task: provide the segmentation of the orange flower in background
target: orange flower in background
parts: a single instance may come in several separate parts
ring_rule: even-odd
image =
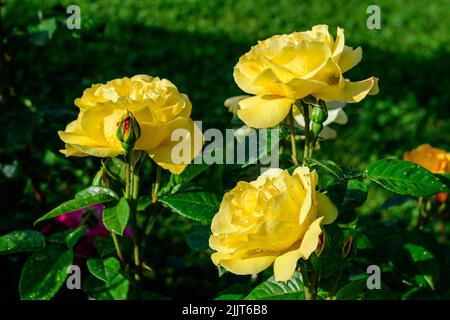
[[[410,151],[404,152],[403,159],[417,164],[427,169],[433,173],[441,174],[446,173],[450,173],[450,154],[444,150],[435,148],[428,144],[423,144],[418,147]],[[448,193],[443,192],[436,194],[435,198],[439,203],[443,203],[447,201],[448,197]]]
[[[425,168],[434,173],[442,174],[443,173],[450,173],[450,154],[444,150],[435,148],[428,144],[423,144],[418,147],[410,151],[404,152],[403,159],[417,164]]]

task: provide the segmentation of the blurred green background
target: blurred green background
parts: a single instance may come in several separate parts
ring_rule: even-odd
[[[203,127],[230,128],[231,115],[223,106],[224,99],[242,93],[233,80],[232,71],[239,57],[255,43],[272,35],[306,30],[317,24],[328,24],[333,36],[337,26],[345,28],[346,45],[363,47],[363,61],[346,75],[354,81],[376,75],[380,80],[380,93],[357,104],[345,106],[349,119],[348,125],[334,127],[338,132],[338,140],[324,142],[318,156],[331,159],[342,165],[361,169],[371,161],[389,156],[401,158],[404,151],[425,143],[450,151],[450,81],[450,21],[448,17],[450,2],[446,0],[385,1],[337,0],[330,1],[268,0],[101,0],[95,1],[3,0],[0,33],[2,55],[0,65],[0,147],[1,189],[0,234],[19,228],[31,228],[33,220],[89,184],[99,164],[98,159],[66,159],[58,152],[63,146],[56,133],[78,114],[73,102],[89,85],[121,77],[144,74],[170,79],[181,91],[189,95],[193,105],[193,119],[203,121]],[[163,217],[157,224],[158,231],[152,240],[155,270],[166,268],[164,274],[156,275],[155,288],[170,297],[182,297],[194,287],[200,287],[194,295],[198,297],[212,297],[224,288],[224,281],[238,278],[228,275],[217,280],[217,271],[209,260],[207,252],[190,250],[184,237],[194,225],[180,217]],[[18,298],[17,285],[24,257],[19,256],[11,258],[0,257],[0,298]],[[66,29],[66,7],[76,3],[81,9],[81,30]],[[367,7],[376,3],[381,9],[381,30],[370,30],[366,27]],[[389,195],[374,188],[364,213],[376,212]]]

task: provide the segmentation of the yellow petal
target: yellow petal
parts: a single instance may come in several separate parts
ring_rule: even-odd
[[[246,258],[250,256],[257,256],[265,252],[269,251],[273,252],[282,251],[290,247],[299,240],[299,237],[301,233],[301,227],[295,222],[270,220],[260,225],[254,233],[248,235],[248,239],[246,243],[238,248],[234,253],[235,256],[241,258]],[[284,203],[283,208],[287,210],[281,214],[283,214],[283,218],[288,219],[289,208]],[[260,252],[260,254],[255,254],[255,252]],[[280,213],[281,209],[277,211]]]
[[[262,174],[255,180],[250,182],[250,184],[256,187],[260,187],[264,185],[266,183],[267,179],[278,177],[280,175],[284,172],[284,170],[279,168],[271,168],[267,170]]]
[[[319,237],[322,231],[321,227],[321,223],[324,218],[325,217],[319,217],[311,224],[306,232],[299,248],[301,255],[304,259],[308,259],[310,255],[314,252],[318,245],[319,241]]]
[[[309,95],[315,91],[327,85],[321,81],[306,79],[294,78],[287,83],[282,85],[290,89],[291,93],[289,93],[288,97],[296,99],[300,99],[305,97]],[[287,92],[289,90],[284,90]]]
[[[301,41],[294,46],[288,46],[283,51],[282,57],[289,57],[289,62],[278,63],[295,75],[296,78],[304,78],[322,65],[326,60],[332,56],[330,49],[326,43],[318,41]],[[281,79],[285,82],[289,81],[291,79]]]
[[[268,68],[259,74],[255,79],[252,84],[260,87],[264,88],[264,94],[269,95],[287,96],[290,93],[284,91],[282,86],[279,86],[282,82],[275,73],[272,69]],[[292,78],[292,75],[289,77]]]
[[[262,257],[257,257],[245,259],[239,259],[221,260],[220,265],[230,272],[239,275],[247,275],[256,274],[264,270],[270,266],[276,258],[273,256],[264,256]]]
[[[275,126],[285,119],[288,114],[291,106],[296,100],[277,96],[255,96],[250,98],[244,99],[239,102],[241,108],[237,113],[240,119],[247,125],[254,128],[269,128]]]
[[[313,80],[322,84],[322,88],[328,85],[338,84],[342,77],[342,73],[340,68],[333,58],[330,57],[320,66],[305,76],[306,79]],[[321,87],[317,88],[318,89]]]
[[[221,242],[219,237],[212,235],[211,235],[209,239],[209,247],[214,250],[217,251],[224,253],[231,253],[235,250],[233,249],[223,245]]]
[[[353,82],[346,80],[344,84],[341,89],[338,85],[330,86],[325,89],[320,89],[316,92],[314,94],[315,97],[325,100],[336,100],[334,101],[353,103],[361,101],[367,95],[373,95],[378,93],[378,78],[374,77],[361,81],[357,82]]]
[[[342,53],[344,48],[345,38],[344,33],[344,29],[343,29],[339,27],[337,29],[337,34],[336,39],[334,44],[333,57],[335,57],[338,62],[340,57],[340,56]]]
[[[224,101],[224,106],[231,112],[235,114],[239,108],[239,104],[238,104],[240,100],[251,97],[248,95],[238,95],[240,96],[235,96],[228,98]]]
[[[171,131],[177,128],[174,124],[178,123],[178,119],[176,122],[172,122],[168,124],[164,125],[154,126],[150,124],[144,123],[140,123],[141,133],[141,137],[136,141],[135,150],[141,150],[146,151],[151,150],[157,147],[165,140],[170,137]]]
[[[175,174],[181,173],[195,156],[200,152],[204,141],[202,133],[198,127],[194,123],[191,119],[180,118],[175,120],[178,124],[170,125],[165,129],[171,131],[166,135],[166,139],[157,147],[150,150],[146,150],[151,158],[160,166],[165,169],[166,169]],[[182,137],[182,141],[172,141],[172,132],[177,129],[185,129],[186,135]],[[181,159],[174,159],[172,152],[179,149],[186,150],[190,154],[183,154]]]
[[[299,219],[299,224],[302,225],[306,223],[306,225],[316,218],[316,206],[314,194],[318,179],[317,172],[315,171],[310,171],[308,167],[299,167],[294,170],[294,175],[298,175],[302,182],[305,193],[304,199],[300,210]]]
[[[112,115],[114,111],[113,107],[106,106],[98,106],[89,108],[82,112],[79,116],[82,130],[85,136],[89,137],[102,145],[109,145],[105,138],[104,124],[105,118]],[[114,125],[117,129],[117,125],[113,121],[109,121],[108,125]],[[116,116],[119,120],[122,115],[118,114]],[[120,113],[122,113],[126,110],[124,110]]]
[[[334,46],[334,40],[328,30],[328,26],[326,25],[315,25],[317,26],[313,26],[311,32],[316,33],[316,37],[315,38],[320,41],[324,41],[330,49],[331,50],[333,50]]]
[[[296,268],[298,260],[301,258],[308,259],[310,255],[317,247],[319,240],[320,233],[322,232],[320,225],[323,218],[322,216],[314,221],[309,227],[304,236],[299,248],[295,250],[290,251],[276,258],[274,264],[274,273],[276,281],[288,281],[292,276]]]
[[[81,152],[74,148],[73,147],[72,145],[66,143],[65,148],[67,148],[59,151],[67,157],[71,156],[82,157],[88,156],[88,155]]]
[[[305,79],[297,78],[293,78],[292,73],[289,77],[289,80],[285,83],[277,76],[273,70],[269,68],[265,70],[254,80],[253,84],[257,86],[263,87],[267,90],[264,92],[268,95],[281,96],[294,99],[300,99],[305,97],[326,84],[322,82],[314,80]]]
[[[236,83],[239,87],[241,89],[246,93],[258,95],[259,94],[264,94],[266,90],[264,87],[257,86],[253,84],[254,79],[258,76],[260,72],[258,67],[254,61],[250,63],[245,61],[247,56],[245,55],[241,57],[237,65],[234,67],[233,76]]]
[[[276,281],[288,281],[293,275],[297,265],[298,260],[301,258],[301,253],[299,249],[297,249],[286,253],[282,255],[277,257],[274,262],[274,275]]]
[[[331,201],[327,196],[321,193],[317,193],[317,216],[319,217],[323,217],[323,224],[329,224],[333,222],[336,218],[338,213],[337,209]]]
[[[342,73],[343,73],[351,69],[355,66],[361,61],[362,57],[362,49],[363,48],[359,47],[354,50],[350,47],[345,46],[339,60],[339,65],[341,69]]]
[[[72,145],[73,148],[82,153],[85,154],[97,157],[115,157],[119,155],[124,154],[124,151],[120,148],[115,149],[111,148],[101,147],[95,147],[79,145]]]
[[[87,146],[100,146],[99,143],[86,136],[78,134],[70,133],[63,131],[58,131],[58,134],[62,141],[63,141],[67,144],[75,144]]]

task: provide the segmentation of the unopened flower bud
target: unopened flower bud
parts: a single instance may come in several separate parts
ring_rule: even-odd
[[[311,115],[312,127],[312,133],[313,131],[315,137],[318,137],[319,133],[321,132],[323,128],[323,124],[328,117],[328,113],[326,107],[323,103],[318,104],[320,105],[315,105],[312,109]]]
[[[342,247],[342,257],[345,259],[348,255],[352,246],[353,240],[353,236],[349,236],[345,241]]]
[[[314,123],[323,123],[328,117],[328,113],[326,108],[324,104],[320,104],[318,105],[317,105],[312,108],[311,117],[311,121]]]
[[[121,143],[123,148],[127,153],[133,149],[137,140],[139,139],[141,134],[141,130],[139,124],[131,112],[127,110],[120,121],[117,123],[118,127],[116,133],[117,138]]]
[[[320,256],[325,246],[325,241],[326,237],[324,232],[322,232],[319,236],[319,238],[318,245],[315,252],[318,257]]]

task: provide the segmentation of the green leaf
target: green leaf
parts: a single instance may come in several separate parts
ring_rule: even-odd
[[[69,248],[73,248],[76,244],[81,238],[85,234],[86,226],[84,226],[74,229],[70,229],[65,231],[52,234],[47,237],[47,241],[51,243],[61,244],[66,246]]]
[[[334,190],[333,186],[329,186],[328,191],[332,193],[332,201],[339,201],[339,214],[337,220],[338,223],[342,224],[346,224],[351,222],[355,220],[357,215],[355,209],[363,205],[367,198],[368,193],[368,189],[364,182],[359,180],[347,180],[345,188],[339,188],[339,185],[333,185],[338,188]]]
[[[251,291],[249,295],[244,299],[249,300],[302,300],[305,298],[304,291],[301,274],[299,272],[295,272],[293,276],[289,281],[279,282],[275,281],[273,276],[259,285]]]
[[[439,192],[443,192],[447,189],[441,181],[428,170],[420,166],[410,162],[401,160],[383,159],[370,164],[364,173],[364,176],[380,185],[390,191],[401,194],[419,197],[425,197],[430,196]]]
[[[218,267],[217,265],[217,269],[219,278],[221,277],[228,272],[225,268],[219,265]]]
[[[363,279],[355,281],[349,283],[344,286],[336,293],[335,298],[338,300],[353,300],[361,298],[367,289],[367,281],[366,279]]]
[[[48,19],[42,19],[38,25],[30,26],[28,28],[29,38],[32,43],[37,46],[43,46],[50,40],[51,40],[57,28],[56,18],[53,17]]]
[[[450,174],[446,173],[448,174],[435,174],[435,175],[442,183],[446,185],[447,189],[450,189]]]
[[[158,200],[168,207],[174,212],[186,217],[200,222],[204,222],[208,223],[211,222],[214,215],[218,211],[219,205],[219,201],[216,195],[210,192],[204,191],[188,191],[184,192],[179,192],[175,194],[162,197]]]
[[[439,275],[439,262],[435,258],[432,252],[423,246],[412,243],[407,243],[403,246],[408,252],[415,266],[420,274],[415,275],[415,280],[418,284],[423,285],[427,285],[434,290],[434,286],[438,279]]]
[[[124,181],[125,179],[125,162],[122,160],[118,158],[107,158],[102,161],[102,167],[109,176],[114,179],[120,181]]]
[[[40,232],[32,230],[19,230],[7,234],[0,237],[0,255],[7,254],[33,251],[45,247],[45,241],[44,237]]]
[[[319,168],[323,169],[332,174],[337,178],[340,180],[344,179],[344,172],[335,162],[328,160],[324,160],[311,159],[307,160],[307,165],[312,169]]]
[[[92,186],[76,194],[75,199],[73,199],[65,202],[49,212],[37,220],[36,220],[35,224],[41,221],[47,220],[69,212],[71,212],[97,204],[104,203],[118,199],[117,194],[113,191],[109,189],[101,187],[96,186]]]
[[[104,257],[108,255],[115,254],[116,252],[115,246],[113,241],[111,237],[96,237],[94,240],[94,244],[101,257]]]
[[[362,206],[367,199],[368,189],[364,182],[359,180],[349,180],[347,186],[345,193],[344,198],[341,205],[341,209],[346,209],[344,210],[353,209]]]
[[[112,190],[111,189],[99,186],[91,186],[79,192],[75,195],[75,199],[82,199],[90,196],[103,195],[107,195],[112,198],[115,199],[119,199],[118,195]]]
[[[21,299],[26,300],[47,300],[53,297],[64,283],[73,260],[73,251],[64,249],[58,246],[53,246],[35,252],[26,262],[23,268],[20,279],[19,288]]]
[[[150,195],[145,195],[147,196],[143,196],[139,197],[138,201],[137,202],[137,211],[143,211],[147,209],[153,202],[152,196]]]
[[[404,245],[405,249],[410,253],[411,257],[414,262],[420,262],[432,259],[434,259],[434,255],[432,253],[422,246],[411,243],[408,243]]]
[[[177,175],[173,175],[174,182],[178,185],[185,184],[189,182],[197,176],[209,168],[209,164],[189,164],[186,168],[181,174]]]
[[[186,238],[186,241],[189,247],[194,250],[204,250],[208,248],[209,247],[209,243],[208,243],[211,231],[209,226],[195,226],[193,232],[189,234]]]
[[[128,222],[130,214],[130,208],[128,202],[126,198],[121,198],[115,206],[105,208],[103,214],[103,222],[105,226],[109,231],[114,232],[120,235],[122,235],[125,228]]]
[[[436,292],[425,287],[414,287],[407,292],[402,296],[402,300],[436,300],[440,299],[439,295]]]
[[[103,259],[91,258],[87,260],[87,266],[92,275],[106,283],[108,287],[111,287],[115,278],[120,274],[120,267],[121,269],[120,262],[114,257],[108,257],[110,258]]]
[[[88,295],[92,298],[99,300],[123,300],[127,299],[129,288],[129,280],[119,273],[112,281],[109,287],[106,283],[91,275],[89,275],[83,283],[83,288]]]
[[[181,174],[171,174],[170,177],[169,182],[160,190],[159,195],[163,196],[167,194],[173,194],[177,192],[188,184],[192,180],[210,167],[208,164],[198,164],[190,163],[186,168]],[[152,203],[152,199],[150,195],[145,197],[141,197],[138,204],[139,208],[138,210],[145,210],[146,207]]]

